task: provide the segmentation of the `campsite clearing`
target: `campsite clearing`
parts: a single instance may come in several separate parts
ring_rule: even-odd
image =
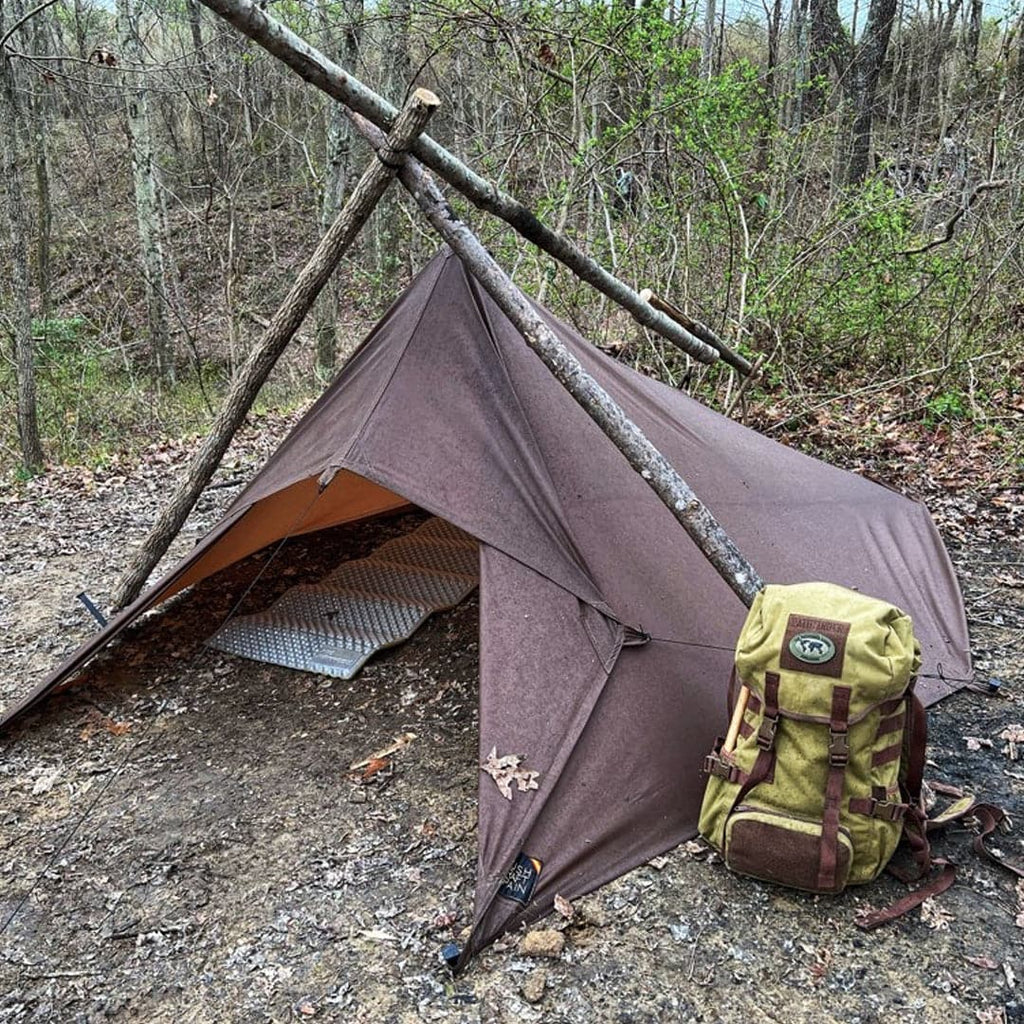
[[[564,927],[565,949],[556,958],[526,958],[511,937],[488,950],[454,984],[437,959],[440,946],[469,922],[475,868],[477,608],[473,599],[431,620],[411,642],[376,659],[350,684],[236,660],[198,646],[228,598],[213,580],[162,614],[176,639],[157,654],[150,640],[160,620],[148,619],[98,661],[93,684],[46,703],[4,737],[0,787],[3,921],[38,877],[38,884],[0,941],[0,1020],[464,1021],[999,1020],[994,1011],[1024,1003],[1021,910],[1010,879],[971,855],[966,834],[952,833],[938,847],[962,862],[960,881],[931,911],[866,936],[851,921],[866,899],[877,905],[901,893],[894,881],[821,901],[744,881],[682,848],[576,902],[572,924],[549,917],[542,927]],[[138,535],[148,515],[145,463],[137,471],[93,476],[89,501],[82,502],[83,474],[68,470],[31,497],[0,504],[5,543],[0,595],[8,689],[21,691],[94,627],[69,596],[82,585],[101,595],[117,573],[106,549],[110,534]],[[951,517],[945,523],[971,615],[972,639],[982,672],[1003,678],[1007,698],[960,693],[931,711],[931,775],[955,784],[974,785],[1019,819],[1005,849],[1021,854],[1024,766],[1002,753],[998,732],[1024,718],[1024,589],[1015,584],[1024,550],[1001,534],[1004,511],[979,495],[970,528]],[[416,519],[381,522],[372,535],[349,528],[290,542],[288,574],[263,578],[257,603],[347,557],[357,557]],[[417,735],[365,782],[348,768],[408,731]],[[193,532],[203,532],[232,489],[209,491]],[[243,579],[258,572],[259,557],[231,570]],[[994,741],[971,751],[965,736]]]

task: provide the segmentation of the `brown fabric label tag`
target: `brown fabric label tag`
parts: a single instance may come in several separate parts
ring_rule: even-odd
[[[851,623],[793,614],[788,618],[780,659],[780,669],[809,673],[837,679],[842,677],[846,643]]]

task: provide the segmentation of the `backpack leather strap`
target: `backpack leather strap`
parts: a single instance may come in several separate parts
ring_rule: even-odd
[[[902,784],[909,797],[908,802],[915,803],[919,802],[923,779],[924,766],[926,758],[927,724],[926,712],[919,698],[911,690],[907,696],[908,705],[907,709],[908,715],[905,729],[906,753]]]
[[[741,785],[730,809],[730,814],[739,806],[748,792],[768,777],[774,764],[775,756],[774,745],[778,722],[778,697],[780,677],[776,672],[765,672],[764,713],[757,737],[758,753],[750,772]]]
[[[868,931],[895,920],[921,904],[926,900],[949,889],[955,880],[955,866],[943,860],[936,859],[933,864],[940,869],[935,875],[913,892],[886,908],[858,913],[855,918],[855,925],[862,930]]]
[[[837,686],[833,688],[829,732],[829,770],[826,785],[817,887],[821,892],[831,892],[836,890],[836,872],[838,857],[838,838],[841,801],[849,755],[847,729],[852,688],[847,686]]]
[[[980,833],[976,836],[973,842],[973,847],[976,853],[999,865],[1019,877],[1024,879],[1024,866],[1006,858],[998,856],[985,845],[985,839],[990,835],[1005,821],[1009,820],[1005,812],[999,807],[988,804],[978,804],[973,807],[971,813],[981,827]]]

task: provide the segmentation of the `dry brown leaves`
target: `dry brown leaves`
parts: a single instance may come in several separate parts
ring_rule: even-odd
[[[538,789],[539,772],[520,767],[525,760],[525,755],[515,754],[503,755],[499,757],[495,746],[480,766],[481,770],[493,778],[502,796],[511,802],[513,796],[511,787],[514,782],[520,792]]]
[[[1017,760],[1020,755],[1020,748],[1024,743],[1024,726],[1015,723],[1010,725],[999,733],[999,739],[1006,741],[1006,746],[1002,748],[1002,753],[1006,754],[1010,760]]]
[[[132,727],[130,723],[122,721],[116,721],[105,715],[97,709],[90,709],[86,714],[83,720],[84,724],[79,734],[79,738],[85,742],[89,742],[98,732],[105,731],[114,736],[122,736],[129,732]]]
[[[575,909],[570,901],[557,893],[554,898],[554,909],[561,917],[570,922],[575,915]]]

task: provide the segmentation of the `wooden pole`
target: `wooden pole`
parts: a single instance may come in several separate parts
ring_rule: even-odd
[[[752,375],[752,367],[749,361],[732,350],[728,346],[709,326],[693,319],[682,309],[657,295],[650,289],[644,289],[638,294],[654,308],[664,313],[683,326],[695,336],[718,351],[722,360],[747,375]]]
[[[718,351],[642,299],[636,291],[604,269],[568,239],[544,225],[531,210],[470,168],[425,134],[410,147],[413,154],[481,209],[500,217],[524,237],[570,269],[574,274],[631,313],[635,319],[703,363],[718,361]],[[379,128],[387,129],[396,115],[395,107],[303,40],[251,0],[200,0],[203,4],[290,67],[297,74]],[[737,354],[731,364],[746,373],[750,364]]]
[[[420,164],[410,157],[399,172],[399,178],[438,232],[520,332],[525,341],[650,486],[747,608],[765,583],[700,499],[661,453],[541,320],[531,303],[503,271],[464,222],[459,219]],[[375,130],[364,118],[355,117],[356,126],[372,144]]]
[[[133,555],[112,596],[110,605],[117,610],[133,600],[181,527],[216,468],[266,378],[401,165],[411,141],[419,135],[441,102],[432,92],[419,88],[410,98],[386,139],[381,138],[375,157],[356,186],[335,222],[331,225],[237,375],[208,434],[168,504],[163,509],[146,539]]]

